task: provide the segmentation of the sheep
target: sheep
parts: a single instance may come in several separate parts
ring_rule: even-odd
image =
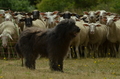
[[[24,23],[25,22],[21,22],[20,19],[24,18],[25,16],[21,14],[17,14],[17,15],[12,17],[15,19],[15,23],[18,24],[19,28],[20,28],[20,32],[23,31]]]
[[[33,22],[33,26],[34,26],[46,29],[46,23],[45,23],[39,19],[34,20],[36,21],[31,21]]]
[[[81,20],[82,20],[86,23],[88,23],[89,22],[88,15],[84,14],[81,18]]]
[[[0,10],[0,14],[4,14],[5,12],[5,10]]]
[[[111,14],[110,12],[106,12],[105,10],[98,10],[95,12],[99,12],[99,17],[98,18],[100,23],[102,24],[106,24],[105,21],[102,20],[103,18],[104,17]]]
[[[5,21],[13,21],[13,18],[11,14],[9,13],[5,13],[4,18],[5,16]]]
[[[5,14],[5,10],[0,10],[0,23],[2,23],[4,19],[1,17]]]
[[[58,17],[57,12],[58,11],[53,11],[55,12],[48,12],[42,13],[40,14],[44,16],[43,17],[45,20],[47,28],[52,28],[57,25],[57,21],[56,23]]]
[[[43,28],[47,27],[46,22],[45,22],[43,17],[40,15],[40,11],[36,10],[33,10],[32,13],[32,17],[34,21],[33,22],[33,26],[35,23],[36,26],[41,27],[42,24],[43,27],[41,28],[45,27]]]
[[[75,47],[75,51],[77,55],[77,58],[80,59],[79,47],[79,45],[81,49],[82,46],[87,46],[87,44],[89,40],[88,33],[89,29],[88,28],[83,26],[84,21],[80,20],[82,21],[76,21],[76,24],[81,30],[73,40],[71,41],[70,46],[74,46]],[[70,49],[69,47],[68,53],[70,60],[72,58],[70,50]]]
[[[12,21],[5,21],[1,23],[0,26],[0,36],[2,41],[2,45],[5,53],[6,58],[7,56],[9,44],[8,46],[8,40],[10,39],[12,39],[10,40],[15,42],[17,40],[18,36],[19,35],[17,31],[18,27],[16,23],[15,25]],[[8,58],[10,58],[10,55],[8,55]]]
[[[102,20],[106,21],[107,29],[108,27],[107,39],[111,42],[115,44],[116,43],[118,43],[119,44],[118,48],[118,52],[117,57],[120,57],[120,36],[119,37],[120,33],[120,22],[119,18],[113,15],[112,16],[108,16],[104,17],[104,19]],[[114,48],[115,50],[115,46],[114,44]]]
[[[90,11],[88,12],[84,12],[84,15],[85,13],[88,17],[89,21],[89,23],[96,23],[97,19],[96,17],[97,17],[100,12]]]
[[[48,16],[44,17],[47,25],[47,28],[52,28],[57,25],[57,21],[56,23],[58,16],[59,15],[50,15],[52,16]]]
[[[106,39],[106,35],[107,35],[107,27],[105,25],[99,24],[98,23],[85,23],[85,24],[83,24],[84,26],[89,26],[89,42],[88,42],[88,47],[90,49],[90,52],[91,52],[92,49],[94,51],[94,57],[98,57],[98,48],[100,47],[100,45],[102,45],[105,42]],[[89,54],[90,54],[90,53]]]
[[[32,19],[31,16],[26,15],[26,17],[25,18],[20,20],[20,21],[24,21],[24,29],[31,27],[38,27],[46,29],[46,25],[43,23],[44,22],[39,19],[35,19],[37,20]]]

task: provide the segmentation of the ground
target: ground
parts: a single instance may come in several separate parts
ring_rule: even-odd
[[[0,79],[120,79],[120,59],[116,58],[95,58],[79,59],[68,59],[64,60],[64,73],[53,71],[52,72],[49,68],[49,63],[48,59],[44,58],[39,58],[41,59],[37,59],[36,64],[36,70],[32,70],[28,69],[25,67],[21,67],[21,60],[19,59],[5,60],[7,59],[0,60]]]

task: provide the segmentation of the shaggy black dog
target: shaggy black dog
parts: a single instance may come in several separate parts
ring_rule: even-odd
[[[59,71],[63,71],[63,61],[68,49],[70,42],[76,35],[80,30],[79,27],[78,28],[75,24],[75,21],[71,19],[69,19],[61,21],[58,25],[51,29],[46,30],[42,30],[42,29],[36,27],[32,27],[27,29],[22,32],[16,46],[16,49],[19,54],[23,55],[23,57],[24,57],[26,61],[25,62],[26,67],[27,67],[31,69],[35,69],[35,61],[39,54],[42,56],[45,56],[49,58],[50,66],[51,70]]]

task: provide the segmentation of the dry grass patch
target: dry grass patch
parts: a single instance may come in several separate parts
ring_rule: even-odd
[[[91,58],[83,59],[71,59],[73,60],[68,59],[64,61],[64,73],[53,71],[52,72],[49,68],[49,63],[48,59],[42,58],[43,59],[38,59],[36,62],[36,70],[32,70],[28,69],[25,67],[21,67],[21,61],[19,60],[0,60],[0,79],[120,79],[120,59],[114,58],[106,58],[90,59]]]

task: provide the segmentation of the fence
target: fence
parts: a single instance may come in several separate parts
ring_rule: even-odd
[[[9,40],[7,46],[7,48],[5,50],[2,46],[2,40],[0,38],[0,59],[6,59],[19,58],[19,57],[15,49],[15,47],[16,41],[13,41]]]

